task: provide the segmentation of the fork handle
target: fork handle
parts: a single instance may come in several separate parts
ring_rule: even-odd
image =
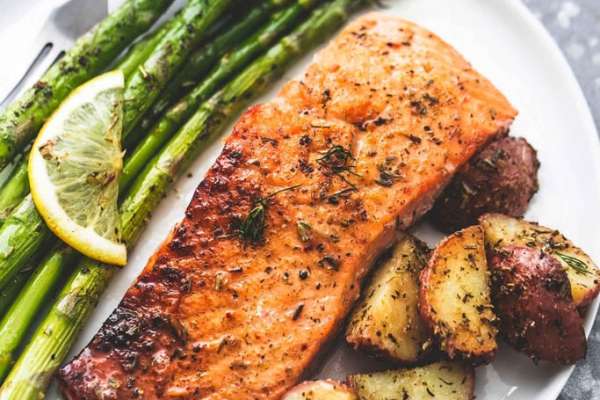
[[[97,25],[91,32],[82,36],[60,62],[51,67],[44,75],[41,83],[28,90],[16,101],[10,104],[0,115],[0,168],[6,166],[16,154],[29,144],[43,123],[71,91],[109,66],[114,60],[135,38],[149,29],[171,4],[174,0],[127,0],[122,6]],[[50,64],[56,58],[48,57]]]
[[[14,101],[18,95],[22,93],[24,89],[33,86],[38,79],[57,61],[66,53],[51,43],[46,43],[38,53],[33,56],[33,60],[23,75],[16,84],[4,98],[0,103],[0,109],[4,108]]]

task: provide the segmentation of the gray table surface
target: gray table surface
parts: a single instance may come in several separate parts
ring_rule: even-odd
[[[597,127],[600,127],[600,0],[522,0],[543,23],[561,47],[574,71],[585,94],[593,114]],[[600,400],[600,316],[596,321],[588,342],[588,351],[586,360],[579,363],[559,399],[564,400]]]

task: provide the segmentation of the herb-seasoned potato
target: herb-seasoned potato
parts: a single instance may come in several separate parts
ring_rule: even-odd
[[[513,216],[521,216],[525,213],[531,199],[538,189],[537,173],[540,165],[534,148],[524,138],[504,137],[490,143],[480,152],[470,159],[468,163],[458,171],[448,186],[437,200],[430,214],[433,222],[446,232],[451,232],[477,223],[477,218],[485,213],[502,213]]]
[[[452,400],[470,400],[474,398],[474,373],[473,368],[458,362],[443,361],[417,368],[396,370],[366,374],[352,375],[347,379],[355,390],[360,400],[429,400],[433,399]]]
[[[330,380],[321,380],[319,381],[309,381],[301,383],[290,390],[281,400],[356,400],[357,398],[352,389],[338,382]]]
[[[500,321],[500,332],[514,347],[535,359],[565,364],[572,364],[584,357],[586,352],[586,340],[583,328],[583,322],[572,300],[570,285],[567,275],[560,263],[554,258],[535,248],[509,245],[498,251],[490,251],[489,264],[492,271],[492,297],[494,301],[495,309]]]
[[[537,224],[499,214],[486,214],[480,218],[480,223],[484,229],[487,246],[493,249],[500,249],[505,246],[512,245],[534,247],[552,256],[562,265],[566,272],[570,282],[573,300],[577,307],[581,307],[590,303],[598,294],[600,290],[600,270],[588,255],[557,231]]]
[[[356,348],[373,351],[378,355],[401,362],[410,363],[417,361],[429,349],[430,335],[418,312],[419,284],[419,273],[426,264],[429,251],[426,245],[410,235],[404,235],[395,246],[390,257],[384,261],[377,269],[370,284],[364,290],[365,296],[357,306],[353,314],[346,333],[346,340]]]
[[[420,274],[420,296],[419,301],[420,313],[439,341],[440,347],[452,358],[458,356],[476,363],[489,361],[494,357],[497,347],[496,338],[497,330],[494,324],[496,319],[491,302],[490,287],[490,276],[486,259],[483,230],[480,226],[473,226],[457,232],[443,240],[435,250],[426,267]]]

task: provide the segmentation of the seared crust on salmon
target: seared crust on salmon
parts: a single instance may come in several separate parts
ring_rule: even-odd
[[[430,32],[402,19],[373,13],[355,20],[318,55],[301,81],[288,82],[273,101],[252,107],[238,121],[219,158],[197,189],[183,219],[152,258],[120,304],[86,348],[59,372],[62,390],[69,399],[278,399],[298,381],[324,344],[333,337],[359,294],[360,282],[376,257],[393,241],[395,229],[405,229],[429,209],[456,169],[491,139],[506,132],[516,113],[504,96],[470,66],[454,49]]]

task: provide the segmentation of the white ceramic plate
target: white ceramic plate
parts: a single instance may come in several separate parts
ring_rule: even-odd
[[[600,230],[598,205],[600,201],[600,150],[597,134],[589,110],[579,87],[565,60],[552,40],[539,23],[518,0],[388,0],[389,7],[384,12],[405,17],[427,27],[456,47],[478,70],[491,79],[520,111],[512,130],[512,135],[525,137],[538,149],[541,163],[539,192],[534,199],[527,217],[559,229],[590,253],[595,260],[600,260]],[[174,192],[161,204],[131,257],[129,265],[116,276],[75,346],[69,359],[87,343],[119,301],[146,261],[176,222],[180,220],[195,188],[220,151],[221,144],[218,140],[199,158],[191,170],[193,177],[180,179]],[[477,370],[477,400],[544,400],[557,398],[573,368],[536,365],[504,345],[492,365]],[[319,377],[344,378],[348,372],[363,371],[374,366],[371,361],[339,344],[325,361]],[[416,235],[434,244],[441,236],[427,226],[422,225],[415,228]],[[299,76],[312,58],[309,54],[286,75],[285,80]],[[589,333],[598,305],[596,300],[587,314],[585,330]],[[258,101],[265,101],[272,97],[282,84],[273,85],[273,90]],[[57,398],[54,390],[49,398]]]

